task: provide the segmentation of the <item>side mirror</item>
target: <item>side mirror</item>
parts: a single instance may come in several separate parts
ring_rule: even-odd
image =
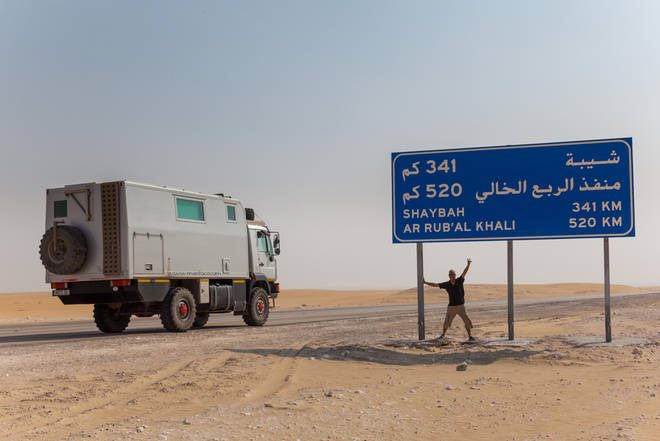
[[[275,255],[280,255],[280,241],[279,234],[275,237],[273,245]]]

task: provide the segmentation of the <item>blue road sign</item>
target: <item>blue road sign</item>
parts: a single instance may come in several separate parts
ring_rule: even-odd
[[[635,236],[634,219],[632,138],[613,139],[541,144],[392,153],[392,230],[394,243],[416,242],[570,238]]]

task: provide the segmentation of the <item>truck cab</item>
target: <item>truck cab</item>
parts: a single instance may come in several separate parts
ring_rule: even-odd
[[[277,279],[277,264],[276,255],[279,255],[279,233],[269,231],[265,223],[257,221],[248,221],[248,234],[251,250],[251,272],[255,274],[263,274],[271,286]]]

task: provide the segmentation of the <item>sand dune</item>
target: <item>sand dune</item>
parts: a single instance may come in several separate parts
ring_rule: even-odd
[[[404,290],[372,290],[356,291],[320,290],[283,290],[276,304],[282,308],[317,307],[331,307],[379,304],[409,304],[417,302],[417,287]],[[533,284],[515,285],[514,294],[516,298],[527,298],[561,296],[603,293],[603,285],[594,283],[562,283],[556,284],[537,285]],[[507,295],[507,286],[502,284],[465,284],[466,302],[472,301],[498,299],[505,299]],[[437,288],[425,287],[425,301],[445,303],[447,299],[446,291]],[[611,285],[611,293],[636,292],[643,292],[655,289],[646,287],[634,287],[626,285]]]
[[[405,290],[336,290],[302,289],[283,290],[276,302],[277,308],[284,309],[313,308],[389,304],[413,304],[417,302],[417,292],[415,287]],[[92,307],[88,305],[63,305],[58,299],[51,296],[50,292],[25,292],[17,293],[0,294],[0,322],[14,322],[79,319],[92,317]],[[603,293],[603,284],[587,283],[563,283],[540,285],[527,284],[515,286],[515,298],[545,297]],[[480,300],[501,299],[506,298],[507,285],[497,284],[465,284],[467,302]],[[447,301],[446,291],[435,288],[425,287],[425,301],[429,303],[438,302],[443,303]],[[638,287],[623,285],[612,285],[611,289],[612,293],[650,291],[658,288]]]

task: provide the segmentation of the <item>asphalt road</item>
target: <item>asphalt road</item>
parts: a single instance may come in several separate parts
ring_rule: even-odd
[[[106,338],[119,338],[123,335],[133,335],[143,333],[165,333],[158,317],[148,318],[134,318],[125,332],[119,335],[108,335],[98,331],[92,319],[86,320],[17,324],[0,326],[0,347],[19,345],[48,343],[83,339]],[[377,305],[319,309],[272,310],[266,326],[286,326],[304,323],[351,319],[413,315],[417,314],[417,304],[408,305]],[[544,304],[566,304],[571,302],[586,303],[603,302],[603,294],[591,295],[515,299],[515,308],[519,311],[524,308]],[[212,314],[205,328],[221,328],[245,326],[241,317],[230,314]],[[494,313],[507,310],[506,299],[476,301],[467,303],[470,312],[488,311]],[[613,299],[632,296],[660,295],[660,292],[611,294]],[[427,303],[424,311],[435,311],[446,308],[445,303]]]

